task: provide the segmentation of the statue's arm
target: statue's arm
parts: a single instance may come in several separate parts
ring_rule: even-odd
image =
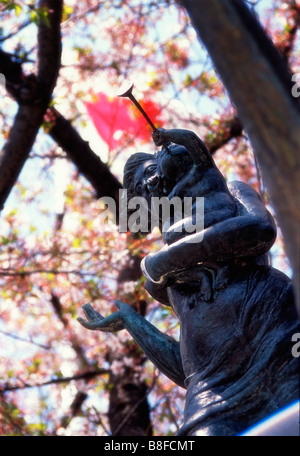
[[[84,313],[88,320],[78,318],[79,322],[88,329],[97,330],[108,332],[115,332],[126,328],[131,335],[144,352],[157,368],[169,378],[181,387],[185,388],[184,381],[185,377],[182,366],[179,343],[169,336],[159,331],[155,326],[150,323],[130,306],[120,301],[115,302],[120,310],[104,318],[88,304],[83,305]]]
[[[195,164],[203,166],[208,166],[213,164],[211,156],[206,146],[202,140],[193,132],[189,130],[181,129],[168,129],[168,130],[160,128],[152,133],[153,140],[156,146],[164,145],[170,142],[180,145],[184,146],[188,151]]]
[[[273,218],[264,206],[258,194],[248,185],[241,182],[236,182],[229,185],[229,189],[238,202],[239,208],[239,215],[221,221],[199,232],[183,238],[169,245],[165,245],[160,251],[148,254],[141,263],[142,270],[146,278],[154,283],[166,286],[169,277],[176,276],[176,272],[195,266],[200,263],[221,262],[246,257],[257,257],[269,251],[276,239],[276,228]]]

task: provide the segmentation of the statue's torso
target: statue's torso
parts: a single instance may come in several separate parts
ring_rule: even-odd
[[[253,265],[236,271],[229,286],[216,294],[211,302],[205,302],[199,298],[199,293],[192,284],[176,285],[168,290],[168,294],[174,310],[180,320],[181,327],[180,346],[183,366],[186,377],[187,392],[184,430],[198,427],[209,435],[233,435],[240,432],[279,408],[297,399],[299,383],[298,375],[299,361],[291,355],[291,335],[300,331],[289,280],[284,274],[270,267]],[[238,413],[234,408],[238,402]]]

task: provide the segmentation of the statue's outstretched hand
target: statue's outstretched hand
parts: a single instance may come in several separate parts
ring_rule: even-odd
[[[78,320],[81,325],[88,329],[94,330],[98,330],[106,332],[116,332],[125,328],[124,325],[124,316],[122,311],[120,310],[112,314],[107,317],[103,317],[101,314],[94,310],[90,304],[83,304],[82,308],[87,319],[87,321],[79,317]],[[120,308],[128,305],[116,300],[116,305]]]

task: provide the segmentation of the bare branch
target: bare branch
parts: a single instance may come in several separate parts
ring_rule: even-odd
[[[62,427],[67,428],[71,422],[73,418],[79,414],[82,406],[85,400],[87,399],[88,395],[85,393],[81,391],[77,391],[77,393],[70,407],[69,415],[66,415],[62,418],[61,423],[62,423]]]
[[[59,298],[55,293],[53,290],[51,293],[51,297],[50,301],[58,318],[63,324],[65,328],[68,327],[68,321],[65,317],[64,315],[64,311],[63,307]],[[72,347],[80,361],[81,365],[87,368],[89,364],[81,344],[78,340],[76,336],[72,333],[69,337]]]
[[[0,37],[0,42],[3,42],[8,39],[14,36],[29,25],[31,24],[31,20],[27,20],[25,21],[17,27],[11,32],[7,35],[2,37]]]
[[[32,388],[38,388],[49,385],[53,384],[57,384],[68,383],[72,381],[86,380],[87,381],[99,375],[104,375],[110,373],[110,369],[96,369],[96,370],[84,372],[73,376],[67,377],[60,377],[52,379],[42,383],[31,384],[25,383],[23,385],[15,386],[7,384],[2,386],[0,389],[0,394],[10,391],[22,390]]]
[[[109,169],[92,150],[87,142],[83,140],[71,123],[71,122],[66,119],[56,110],[51,108],[51,114],[53,117],[53,125],[49,132],[49,134],[66,153],[86,179],[90,182],[96,191],[97,197],[110,196],[118,203],[119,199],[119,190],[122,186],[115,176],[111,173]]]
[[[44,97],[45,96],[46,105],[47,107],[57,79],[60,67],[61,47],[61,38],[60,25],[62,14],[62,8],[63,0],[40,0],[38,8],[47,10],[50,26],[41,20],[39,21],[38,34],[38,71],[37,76],[45,91]]]
[[[231,139],[236,138],[241,136],[243,132],[243,127],[240,121],[236,116],[229,121],[228,120],[227,125],[222,128],[222,133],[218,135],[218,134],[214,136],[213,140],[208,144],[209,151],[210,151],[212,155],[214,153],[219,149],[227,144]]]
[[[88,276],[99,276],[99,271],[97,272],[98,271],[85,272],[77,270],[64,270],[48,269],[50,270],[45,269],[25,270],[17,271],[10,269],[1,269],[0,272],[0,276],[23,277],[38,274],[69,275],[76,275],[81,277]],[[113,277],[110,278],[113,279]]]
[[[32,344],[46,350],[48,350],[52,347],[46,345],[40,344],[32,340],[21,337],[14,334],[9,333],[2,330],[0,330],[0,333],[4,335],[5,336],[21,341],[27,343]]]
[[[70,121],[65,118],[54,108],[48,108],[44,118],[50,126],[48,132],[52,138],[66,153],[68,158],[73,161],[78,170],[91,184],[95,190],[97,199],[106,196],[110,196],[115,200],[118,214],[119,190],[122,186],[118,180],[110,171],[107,165],[104,164],[99,157],[81,137]],[[23,78],[21,63],[12,55],[0,50],[0,70],[5,76],[9,93],[16,99],[18,98]],[[1,182],[0,184],[0,203],[1,201]],[[0,160],[0,177],[1,175],[1,158]],[[31,81],[37,83],[32,76]],[[56,158],[56,155],[51,156],[50,158]],[[33,157],[39,156],[34,153]]]
[[[61,51],[60,29],[60,25],[62,10],[62,0],[40,0],[39,8],[49,8],[48,13],[49,23],[48,25],[39,20],[38,35],[39,47],[38,54],[39,58],[37,79],[31,76],[24,78],[19,94],[19,108],[17,113],[6,144],[0,154],[0,210],[2,210],[4,204],[20,173],[32,147],[41,124],[51,96],[59,71]]]

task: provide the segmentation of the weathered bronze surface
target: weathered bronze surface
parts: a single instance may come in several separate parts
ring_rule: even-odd
[[[145,286],[148,292],[161,303],[171,306],[180,321],[181,331],[179,342],[162,333],[126,304],[118,301],[119,311],[104,318],[88,305],[83,306],[87,320],[78,319],[86,328],[104,331],[116,331],[126,328],[156,366],[177,384],[187,389],[183,426],[177,435],[195,435],[226,436],[237,435],[266,417],[299,398],[299,358],[292,356],[292,335],[300,332],[291,282],[286,275],[268,265],[268,253],[276,237],[276,228],[273,218],[264,206],[258,194],[248,185],[238,181],[227,184],[202,141],[192,132],[185,130],[168,130],[158,129],[152,133],[155,144],[163,148],[156,154],[134,154],[125,166],[124,183],[129,196],[144,196],[148,202],[152,196],[183,197],[204,197],[204,224],[202,230],[191,234],[188,229],[194,221],[196,205],[191,217],[184,217],[164,231],[161,223],[165,246],[159,251],[148,255],[142,262],[142,270],[147,279]]]

